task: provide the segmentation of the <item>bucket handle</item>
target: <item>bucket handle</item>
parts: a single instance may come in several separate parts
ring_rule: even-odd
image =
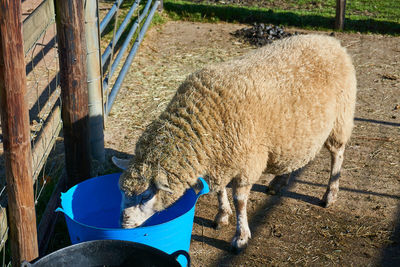
[[[191,263],[190,255],[189,255],[187,251],[183,250],[178,250],[171,254],[170,255],[175,258],[176,261],[177,259],[180,255],[184,256],[187,260],[187,267],[190,267]]]
[[[63,209],[64,208],[59,207],[54,210],[56,212],[61,212],[65,213]]]
[[[62,207],[58,207],[53,211],[56,212],[61,212],[65,214],[65,212],[63,208]],[[63,196],[66,194],[62,192],[61,191],[60,198],[62,203],[63,197]]]
[[[201,195],[209,193],[210,190],[208,185],[206,181],[201,177],[197,178],[200,180],[203,187],[200,191],[201,192],[197,193],[197,197],[201,196]]]
[[[32,264],[25,260],[21,263],[20,267],[32,267],[33,265]]]

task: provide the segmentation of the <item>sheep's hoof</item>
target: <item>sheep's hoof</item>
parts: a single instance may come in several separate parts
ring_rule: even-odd
[[[215,230],[219,230],[223,228],[228,225],[229,225],[229,220],[225,221],[213,221],[212,225]]]
[[[284,187],[288,185],[289,176],[287,175],[280,175],[282,176],[277,176],[271,181],[267,187],[266,193],[271,195],[275,195],[279,193]]]
[[[272,195],[278,195],[282,190],[285,186],[286,185],[279,185],[276,184],[272,185],[268,185],[266,191],[267,194]]]
[[[222,227],[218,222],[214,221],[213,220],[212,227],[216,230],[220,230]]]
[[[231,248],[231,252],[236,255],[240,254],[241,253],[247,248],[248,244],[247,242],[239,245],[239,243],[235,243],[235,241],[233,241],[232,244]]]
[[[332,192],[328,191],[324,194],[324,195],[320,203],[321,206],[325,208],[327,208],[331,206],[337,199],[337,194],[333,194]]]
[[[232,211],[228,212],[219,212],[216,216],[213,222],[213,228],[217,230],[218,230],[228,225],[229,225],[229,218],[232,214]]]
[[[326,201],[322,199],[321,201],[320,199],[319,205],[324,208],[328,208],[329,206],[329,205]]]
[[[328,208],[332,206],[334,203],[334,201],[327,201],[323,199],[323,200],[320,201],[320,206],[325,207],[323,208]]]
[[[275,189],[269,186],[268,186],[266,190],[266,193],[270,195],[276,195],[277,193]]]
[[[238,254],[245,250],[248,245],[249,238],[251,238],[251,234],[247,234],[249,235],[236,236],[233,239],[231,245],[232,248],[231,249],[234,254]]]
[[[244,251],[246,249],[247,245],[246,246],[241,248],[233,247],[232,245],[231,249],[232,253],[236,255],[238,255],[242,253],[242,251]]]

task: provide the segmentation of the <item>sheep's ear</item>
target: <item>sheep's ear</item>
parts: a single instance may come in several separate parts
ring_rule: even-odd
[[[158,190],[162,190],[172,194],[173,192],[168,186],[168,185],[163,184],[156,182],[154,183],[156,187]]]
[[[154,179],[154,184],[158,190],[162,190],[168,192],[172,194],[173,192],[170,188],[169,186],[168,179],[167,175],[164,172],[160,171],[156,179]]]
[[[126,170],[128,168],[130,160],[128,159],[121,159],[114,156],[112,158],[112,163],[113,161],[114,165],[123,170]]]

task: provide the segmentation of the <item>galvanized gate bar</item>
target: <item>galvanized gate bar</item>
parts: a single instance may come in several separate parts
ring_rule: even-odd
[[[134,13],[140,2],[140,0],[136,0],[134,4],[133,4],[125,18],[121,24],[115,35],[115,37],[109,44],[105,50],[101,58],[103,71],[104,71],[104,66],[111,54],[111,52],[113,44],[117,43],[123,32],[129,23]]]
[[[103,104],[102,81],[100,57],[99,23],[98,8],[98,0],[85,0],[85,27],[87,56],[87,77],[88,95],[89,117],[89,122],[90,134],[89,138],[90,142],[90,149],[92,158],[102,164],[105,160],[103,121]]]
[[[126,39],[125,40],[113,63],[112,64],[110,72],[107,75],[103,82],[103,92],[107,91],[109,81],[113,75],[116,69],[120,63],[124,54],[128,47],[131,40],[140,24],[147,14],[149,9],[152,2],[152,0],[148,0],[148,1],[142,13],[131,28]]]
[[[156,10],[160,3],[159,1],[156,1],[153,6],[144,24],[141,29],[137,38],[124,64],[114,85],[110,93],[105,109],[106,114],[109,114],[118,92],[129,69],[139,46],[142,41],[145,34],[150,24]]]
[[[103,19],[100,24],[100,35],[102,34],[108,24],[116,13],[119,7],[123,1],[124,0],[117,0],[111,8],[107,14]]]

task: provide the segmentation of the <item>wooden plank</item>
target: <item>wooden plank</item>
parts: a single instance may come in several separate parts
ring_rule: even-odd
[[[55,0],[56,19],[59,54],[61,95],[62,97],[62,115],[67,174],[68,178],[67,185],[72,186],[90,177],[90,159],[88,103],[87,77],[86,64],[86,48],[84,22],[84,9],[82,0]]]
[[[344,26],[345,14],[346,0],[337,0],[336,3],[336,12],[335,29],[338,30],[343,30]]]
[[[50,0],[45,0],[23,21],[23,29],[24,51],[25,55],[27,54],[37,41],[42,35],[50,24],[54,21],[55,14],[54,7],[54,1]]]
[[[57,137],[62,129],[62,124],[60,114],[60,107],[57,106],[52,113],[32,148],[32,152],[33,160],[32,164],[33,168],[33,180],[35,182],[41,170],[53,147]],[[8,228],[6,210],[7,200],[5,195],[3,201],[3,195],[1,195],[0,205],[0,250],[3,248],[8,237]],[[39,251],[39,255],[45,255],[40,253],[47,247],[47,244],[51,237],[47,235],[53,231],[54,225],[52,226],[49,222],[43,225],[41,220],[41,225],[37,228],[43,232],[38,232]],[[55,206],[51,211],[47,211],[48,208],[54,200],[52,199],[56,196],[52,196],[49,201],[43,219],[46,213],[54,213]],[[64,187],[56,188],[54,192],[58,192],[57,198],[59,198],[61,190],[64,190]],[[49,215],[55,220],[57,220],[55,216]],[[58,186],[63,186],[63,184],[59,182]],[[48,229],[45,227],[51,227]],[[44,231],[47,234],[43,234]]]
[[[60,107],[56,106],[39,135],[36,139],[32,149],[32,154],[33,178],[35,182],[48,157],[59,133],[62,127],[60,112]]]
[[[46,254],[49,242],[52,238],[59,213],[54,210],[60,206],[60,198],[61,192],[65,191],[66,185],[66,174],[64,170],[49,200],[38,227],[38,232],[39,254],[40,258]]]
[[[28,108],[25,100],[26,90],[26,79],[22,30],[21,1],[5,0],[0,0],[0,99],[2,130],[4,141],[4,152],[7,187],[9,224],[10,230],[12,265],[18,267],[23,260],[30,261],[38,256],[37,235],[32,173],[32,165]]]

